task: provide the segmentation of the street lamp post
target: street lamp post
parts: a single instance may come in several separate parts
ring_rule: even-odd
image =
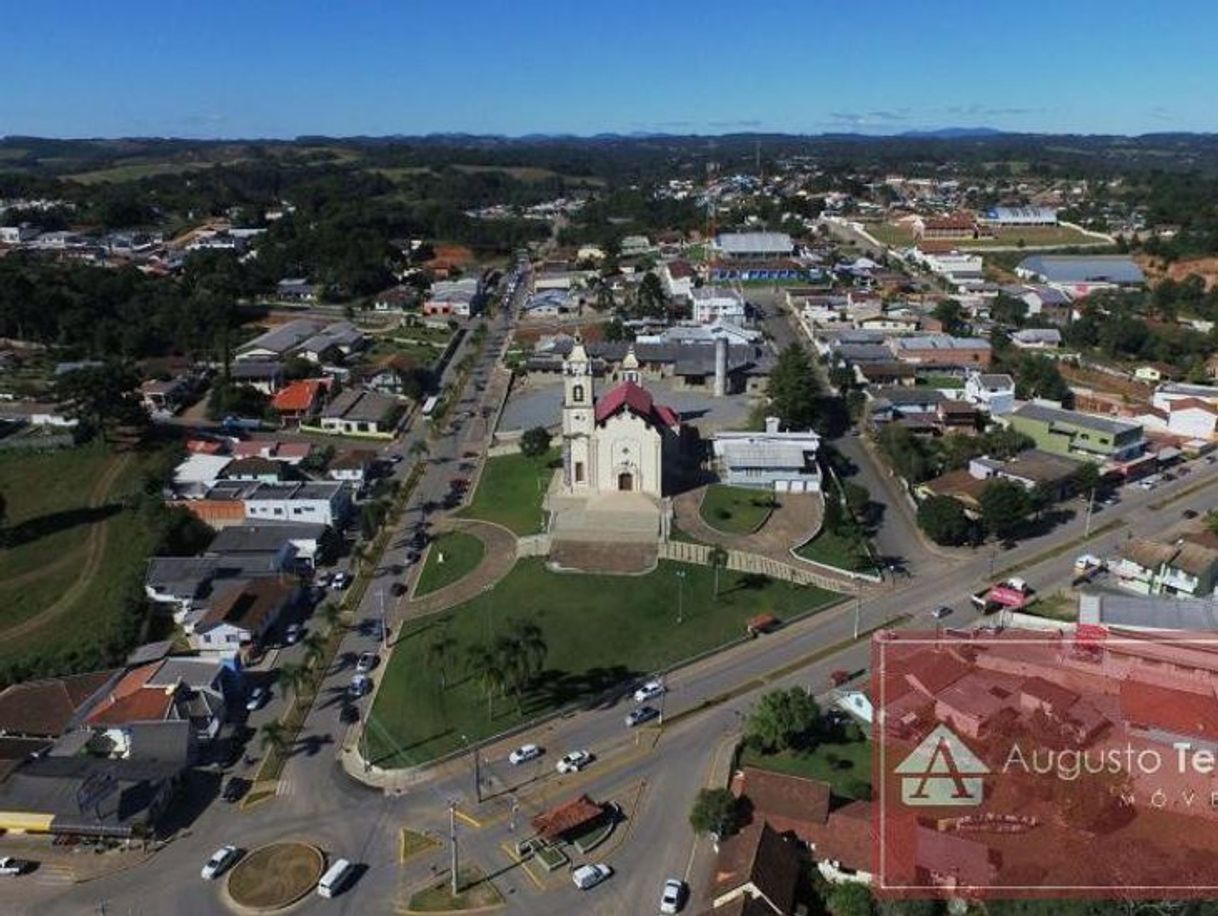
[[[471,744],[467,736],[463,734],[462,739],[465,744],[470,747],[473,758],[473,767],[475,786],[475,794],[476,800],[479,805],[482,801],[480,765],[480,760],[478,754],[478,748],[476,743]]]
[[[678,580],[678,606],[677,625],[683,623],[683,586],[686,575],[685,570],[678,570],[675,574]]]

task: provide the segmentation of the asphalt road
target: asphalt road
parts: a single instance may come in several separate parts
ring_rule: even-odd
[[[197,871],[213,849],[228,841],[247,849],[275,839],[299,837],[367,866],[353,888],[332,901],[309,897],[295,912],[381,913],[400,907],[412,889],[448,862],[444,848],[399,864],[397,831],[403,826],[447,834],[447,801],[456,799],[463,814],[458,830],[462,858],[493,874],[507,897],[508,911],[525,914],[631,913],[652,911],[665,877],[688,877],[695,894],[686,911],[698,912],[712,859],[709,843],[693,838],[685,819],[695,793],[722,764],[743,716],[762,691],[797,683],[823,694],[833,670],[862,671],[868,664],[867,640],[851,641],[855,630],[878,627],[900,615],[913,615],[908,625],[933,629],[930,609],[945,604],[955,608],[946,625],[965,626],[978,618],[966,597],[998,570],[1023,562],[1020,575],[1044,593],[1070,582],[1073,557],[1082,552],[1107,553],[1132,531],[1151,536],[1179,525],[1181,510],[1212,507],[1218,467],[1197,463],[1192,474],[1149,493],[1128,489],[1119,504],[1096,515],[1092,527],[1103,532],[1083,546],[1070,543],[1082,535],[1083,513],[1010,551],[940,555],[921,548],[914,577],[898,577],[864,601],[851,600],[670,675],[663,728],[626,729],[622,718],[633,705],[630,697],[558,720],[502,744],[481,749],[485,802],[476,803],[470,757],[439,767],[402,797],[391,797],[356,784],[338,769],[334,752],[340,737],[336,704],[320,703],[305,725],[303,748],[287,765],[281,797],[244,812],[218,802],[209,806],[149,863],[78,885],[61,885],[35,875],[0,887],[0,903],[10,912],[57,913],[143,913],[208,914],[222,911],[218,887],[201,882]],[[576,793],[633,801],[629,819],[599,853],[615,870],[615,876],[592,892],[578,892],[563,874],[548,877],[537,867],[515,867],[501,845],[523,830],[526,817]],[[443,496],[451,471],[443,461],[429,467],[413,505]],[[552,765],[565,750],[588,748],[597,759],[581,774],[558,776]],[[511,746],[529,741],[547,748],[541,760],[516,768],[505,762]],[[445,459],[459,453],[459,438],[450,434],[433,443],[432,458]],[[342,648],[352,654],[373,645],[372,637],[355,630]],[[362,617],[377,617],[379,599],[374,585],[361,608]],[[327,681],[327,690],[344,686],[351,673],[339,665]],[[1199,487],[1198,491],[1155,509],[1174,494]],[[405,525],[421,518],[413,507]],[[887,523],[899,526],[898,515],[889,513]],[[393,546],[389,563],[405,548]]]

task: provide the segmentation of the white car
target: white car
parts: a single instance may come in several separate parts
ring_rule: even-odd
[[[542,749],[535,744],[526,744],[512,751],[509,755],[508,759],[510,764],[515,766],[540,757],[542,753]]]
[[[302,625],[298,623],[293,623],[288,625],[285,631],[285,644],[292,645],[296,643],[300,640],[302,633]]]
[[[357,661],[356,671],[360,674],[367,674],[376,666],[377,658],[376,654],[372,652],[364,652],[359,657]]]
[[[205,880],[211,880],[216,878],[234,862],[237,856],[237,848],[231,845],[226,845],[219,848],[202,868],[201,877]]]
[[[657,679],[649,681],[640,686],[634,693],[634,699],[636,703],[643,703],[660,696],[666,692],[663,682]]]
[[[350,585],[352,578],[350,573],[343,571],[334,572],[330,579],[329,587],[334,590],[344,590]]]
[[[678,914],[684,900],[686,888],[684,882],[678,879],[669,879],[664,883],[660,905],[660,914]]]
[[[587,890],[606,880],[612,873],[612,869],[603,863],[588,864],[575,869],[572,873],[572,880],[576,887],[582,890]]]
[[[348,693],[353,697],[357,698],[361,697],[371,689],[371,680],[364,674],[356,674],[353,678],[348,688]]]
[[[257,710],[265,704],[269,698],[269,693],[266,687],[258,686],[253,688],[249,695],[245,706],[246,710],[252,712]]]
[[[559,760],[556,766],[557,772],[561,774],[566,774],[580,771],[585,766],[591,761],[591,754],[586,750],[578,750],[567,753]]]

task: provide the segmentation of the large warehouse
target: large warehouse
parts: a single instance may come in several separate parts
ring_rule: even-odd
[[[738,260],[760,260],[791,257],[795,247],[789,234],[774,232],[746,232],[744,233],[723,233],[716,236],[714,246],[719,257],[723,259]]]
[[[1053,208],[1043,207],[1025,206],[1027,207],[995,207],[986,210],[981,218],[982,222],[998,227],[1053,226],[1058,224],[1057,212]]]

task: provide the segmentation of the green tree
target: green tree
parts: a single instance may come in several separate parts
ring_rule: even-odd
[[[746,723],[746,738],[764,751],[771,752],[786,750],[811,734],[820,718],[820,711],[814,699],[803,688],[794,687],[784,690],[774,690],[763,695],[751,711]]]
[[[341,618],[341,611],[338,605],[330,601],[326,601],[321,607],[319,612],[322,619],[325,623],[328,631],[332,631],[339,625]]]
[[[865,885],[852,881],[833,883],[825,897],[825,908],[831,916],[872,916],[874,911],[872,894]]]
[[[260,747],[265,751],[269,749],[276,753],[282,753],[287,744],[287,731],[284,725],[278,720],[271,720],[263,725],[260,731],[259,738]]]
[[[737,799],[727,788],[703,788],[698,792],[689,815],[689,822],[694,831],[700,834],[711,833],[721,838],[729,836],[737,831],[740,825],[740,807]]]
[[[424,439],[420,438],[412,442],[407,452],[413,457],[417,459],[423,458],[428,455],[430,451],[430,447]]]
[[[961,304],[953,299],[944,299],[937,304],[932,313],[933,317],[939,321],[942,325],[944,333],[952,335],[962,334],[966,330],[963,318],[963,310]]]
[[[363,503],[360,510],[360,525],[361,533],[365,539],[372,539],[379,530],[384,521],[387,514],[387,508],[382,500]]]
[[[441,689],[446,689],[447,672],[457,648],[457,641],[446,632],[440,632],[428,643],[426,651],[426,662],[428,666],[438,671]]]
[[[492,647],[482,644],[475,644],[468,647],[466,653],[466,664],[468,673],[477,680],[488,703],[488,719],[493,719],[493,707],[494,697],[504,691],[508,678],[508,673],[501,664],[501,659]]]
[[[1098,489],[1102,480],[1102,475],[1096,462],[1086,461],[1075,471],[1071,478],[1071,485],[1075,491],[1085,496],[1089,496],[1094,491]]]
[[[325,640],[319,632],[311,631],[305,635],[301,641],[304,657],[307,664],[316,665],[321,661],[325,654]]]
[[[818,399],[820,392],[814,367],[806,350],[796,344],[791,344],[782,351],[770,376],[767,392],[773,412],[778,416],[785,427],[795,430],[810,429],[818,419]]]
[[[667,299],[660,279],[654,272],[648,271],[640,282],[637,295],[639,310],[644,316],[660,318],[664,316],[667,308]]]
[[[535,458],[545,454],[549,450],[552,437],[549,431],[545,427],[537,426],[525,431],[521,437],[520,446],[521,453],[527,457]]]
[[[308,680],[308,674],[303,665],[292,663],[286,663],[279,667],[276,674],[277,681],[283,685],[284,689],[292,694],[294,702],[298,704],[303,689]]]
[[[714,572],[714,591],[713,593],[716,600],[719,596],[720,580],[720,570],[726,567],[729,558],[726,550],[718,545],[713,545],[710,550],[707,559]]]
[[[142,432],[148,423],[148,417],[141,404],[138,393],[139,375],[131,366],[114,363],[98,366],[89,366],[66,373],[58,378],[55,384],[55,395],[60,402],[67,405],[69,415],[78,421],[86,431],[99,434],[104,441],[110,442],[120,427]]]
[[[987,531],[998,537],[1006,538],[1025,521],[1032,508],[1031,500],[1026,490],[1020,484],[1007,480],[1001,479],[990,481],[982,491],[978,500],[983,523]]]
[[[509,625],[509,631],[515,644],[514,649],[524,657],[527,663],[529,679],[542,671],[548,654],[548,645],[541,627],[533,620],[513,620]]]
[[[973,525],[966,513],[963,505],[953,497],[935,495],[925,499],[918,507],[916,519],[919,526],[925,534],[938,544],[948,546],[959,546],[968,542],[972,535]]]

